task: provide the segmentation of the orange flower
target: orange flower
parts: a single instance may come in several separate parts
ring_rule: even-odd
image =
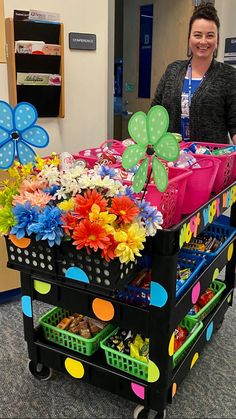
[[[74,217],[71,213],[67,212],[64,216],[61,217],[63,223],[62,227],[65,231],[66,234],[70,236],[71,234],[70,230],[74,230],[77,225],[78,225],[78,221],[76,217]]]
[[[74,240],[73,245],[75,245],[77,249],[81,249],[84,247],[89,247],[97,251],[98,248],[103,249],[109,244],[110,240],[105,230],[102,226],[97,223],[92,223],[88,220],[84,219],[75,228],[72,237]]]
[[[102,257],[108,262],[112,259],[114,259],[116,255],[115,256],[115,251],[118,243],[115,241],[113,236],[111,235],[109,235],[110,242],[102,251]]]
[[[74,211],[78,218],[88,218],[88,216],[90,212],[93,205],[94,204],[98,205],[100,209],[101,213],[102,212],[106,210],[107,202],[107,200],[103,198],[103,196],[94,189],[93,190],[89,190],[82,195],[77,195],[75,199],[75,209]]]
[[[113,198],[111,207],[110,212],[118,216],[118,222],[123,222],[124,224],[131,223],[135,217],[139,214],[139,209],[137,206],[129,197],[125,196],[118,196],[120,197],[115,197]]]

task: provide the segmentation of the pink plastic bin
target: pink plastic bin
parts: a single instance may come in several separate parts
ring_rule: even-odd
[[[99,155],[108,150],[111,151],[114,156],[121,156],[123,153],[125,149],[124,145],[120,141],[112,139],[105,140],[99,147],[95,148],[87,149],[79,151],[79,153],[74,155],[74,158],[78,160],[78,159],[82,159],[86,161],[87,165],[89,168],[93,168],[96,163],[97,163],[99,159]],[[120,166],[117,161],[116,165]]]
[[[188,181],[183,202],[182,211],[183,214],[189,214],[194,211],[205,203],[209,200],[218,170],[220,166],[220,161],[213,157],[209,156],[205,156],[197,160],[197,162],[190,167],[192,174]]]
[[[151,205],[156,206],[158,210],[162,212],[164,221],[163,228],[168,228],[175,224],[179,223],[183,214],[182,207],[185,194],[186,187],[192,173],[190,170],[181,168],[175,168],[169,167],[169,182],[166,191],[162,193],[157,190],[155,184],[149,184],[144,199],[150,202]]]
[[[218,170],[212,190],[216,194],[220,193],[221,191],[233,182],[236,178],[236,152],[234,152],[228,155],[215,156],[211,156],[211,157],[220,161],[220,166]],[[223,148],[227,147],[227,144],[210,143],[202,142],[197,142],[193,144],[195,144],[209,148],[210,151],[213,151],[214,149]],[[189,142],[185,142],[187,143],[181,142],[181,148],[187,148],[193,143]],[[196,159],[206,157],[206,155],[202,155],[193,153]]]

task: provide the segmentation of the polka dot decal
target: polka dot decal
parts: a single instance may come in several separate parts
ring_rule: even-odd
[[[135,383],[131,383],[131,388],[135,395],[141,399],[144,400],[145,398],[145,389],[144,387],[140,385]]]
[[[22,133],[22,139],[26,141],[29,144],[35,147],[41,148],[46,146],[48,144],[49,140],[48,134],[47,133],[43,128],[38,126],[33,126],[35,127],[31,127],[27,130]]]
[[[206,331],[206,340],[209,341],[210,341],[211,338],[213,333],[213,329],[214,325],[213,324],[213,320],[209,325]]]
[[[33,106],[26,103],[20,103],[15,109],[14,115],[15,123],[16,130],[22,131],[28,128],[36,122],[37,118],[37,114]]]
[[[177,384],[175,383],[173,383],[172,388],[172,398],[176,395],[177,391]]]
[[[41,281],[37,280],[34,280],[34,289],[39,293],[43,295],[45,295],[49,293],[51,289],[51,284]]]
[[[10,134],[8,133],[4,130],[0,128],[0,144],[5,143],[9,138],[10,140]]]
[[[152,382],[151,383],[158,381],[159,377],[160,377],[160,373],[159,369],[155,363],[153,361],[149,360],[148,365],[148,382]]]
[[[139,169],[134,176],[133,181],[133,185],[132,185],[135,192],[138,193],[142,190],[146,180],[147,176],[148,166],[149,162],[148,159],[145,159],[141,164],[139,168]]]
[[[232,295],[231,293],[227,299],[227,302],[230,303],[232,299]]]
[[[212,281],[216,280],[218,278],[219,274],[220,273],[218,268],[216,268],[213,274]]]
[[[192,291],[192,302],[194,305],[197,301],[200,295],[201,286],[199,281],[193,288]]]
[[[22,249],[26,248],[30,245],[31,241],[31,239],[29,238],[24,238],[18,239],[15,235],[11,235],[10,233],[9,237],[12,243],[16,246]]]
[[[113,304],[110,302],[102,299],[96,298],[93,300],[92,307],[93,311],[97,318],[104,321],[109,321],[113,319],[115,312],[115,310]]]
[[[227,254],[227,260],[229,261],[231,260],[233,255],[234,245],[235,244],[231,243],[228,249]]]
[[[65,367],[67,371],[72,377],[80,379],[84,376],[85,372],[83,364],[81,362],[68,357],[68,358],[65,359]]]
[[[32,318],[32,304],[31,297],[26,295],[24,295],[23,297],[22,295],[21,301],[23,314],[28,317]]]
[[[89,285],[89,279],[85,272],[81,269],[77,267],[70,267],[70,268],[66,270],[65,275],[66,278],[68,278],[81,282],[88,283]]]
[[[156,282],[151,281],[150,296],[150,304],[157,307],[162,308],[166,303],[168,299],[168,295],[164,287],[160,284]]]
[[[173,333],[170,340],[169,344],[168,353],[169,351],[169,356],[173,356],[174,354],[174,343],[175,333]]]
[[[122,157],[122,165],[124,168],[125,169],[131,169],[136,164],[144,157],[146,150],[146,148],[144,148],[138,145],[132,145],[125,149],[125,150]]]
[[[199,354],[196,352],[193,357],[191,363],[190,369],[192,369],[195,364],[199,358]]]

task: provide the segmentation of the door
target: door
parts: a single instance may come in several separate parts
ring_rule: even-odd
[[[148,112],[157,84],[167,65],[171,62],[177,59],[186,59],[187,46],[188,24],[191,15],[193,11],[193,5],[192,0],[116,0],[115,8],[115,82],[116,84],[118,76],[116,72],[118,65],[120,65],[119,78],[120,83],[122,78],[122,89],[120,96],[116,96],[117,90],[115,84],[114,113],[114,137],[118,139],[124,139],[129,137],[128,130],[128,122],[132,114],[140,110]],[[148,74],[149,60],[150,58],[150,70]]]

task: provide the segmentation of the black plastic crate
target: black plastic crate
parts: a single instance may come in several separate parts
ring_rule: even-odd
[[[89,283],[93,284],[95,288],[101,288],[112,291],[123,288],[130,280],[134,278],[138,270],[137,261],[131,262],[127,264],[122,264],[117,257],[109,262],[108,262],[102,257],[100,252],[93,252],[89,255],[85,249],[77,250],[75,246],[73,246],[71,242],[62,242],[60,246],[56,246],[57,273],[58,277],[62,278],[71,279],[68,275],[68,269],[72,267],[77,267],[84,271],[88,277]]]
[[[9,237],[5,237],[8,256],[8,263],[9,267],[23,272],[43,272],[49,273],[54,276],[56,272],[56,267],[55,252],[54,247],[49,247],[46,241],[36,241],[34,237],[32,236],[29,246],[25,248],[21,248],[12,243],[11,239]]]

